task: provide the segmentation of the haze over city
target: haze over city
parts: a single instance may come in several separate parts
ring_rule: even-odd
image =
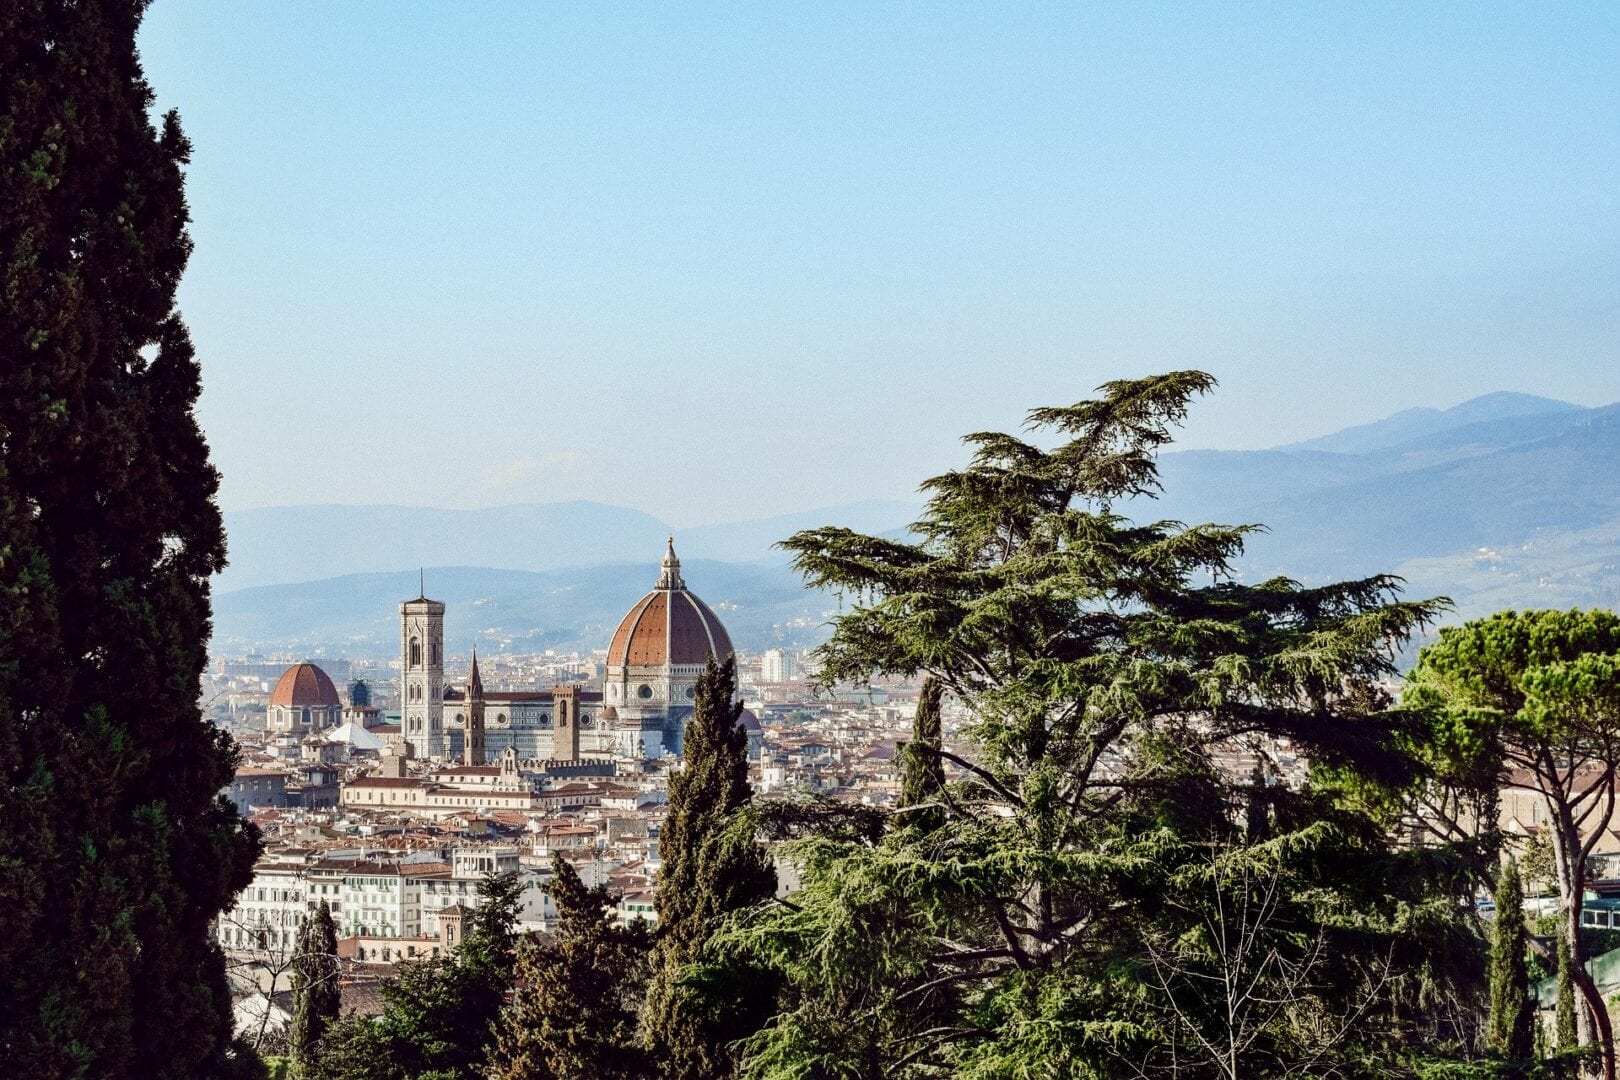
[[[1285,444],[1416,406],[1448,406],[1493,390],[1531,392],[1590,406],[1620,400],[1620,83],[1614,77],[1615,6],[1462,5],[930,8],[619,8],[507,5],[223,5],[158,0],[139,40],[160,108],[178,107],[196,148],[187,178],[196,247],[179,298],[208,369],[199,413],[223,478],[225,509],[324,501],[465,507],[586,498],[638,508],[681,527],[912,494],[919,479],[961,462],[961,432],[1016,426],[1027,407],[1078,400],[1104,379],[1194,365],[1218,375],[1222,388],[1195,409],[1179,445],[1231,449]]]

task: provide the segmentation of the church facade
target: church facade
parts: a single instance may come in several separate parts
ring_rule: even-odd
[[[453,758],[478,766],[510,749],[521,759],[566,762],[591,757],[655,758],[666,752],[680,754],[685,723],[692,711],[695,683],[710,655],[723,659],[733,653],[730,637],[714,612],[686,587],[671,539],[667,546],[654,587],[624,615],[609,643],[605,678],[600,686],[572,685],[532,691],[491,691],[484,689],[475,651],[465,682],[446,683],[443,665],[443,603],[422,597],[400,604],[402,733],[417,758]]]

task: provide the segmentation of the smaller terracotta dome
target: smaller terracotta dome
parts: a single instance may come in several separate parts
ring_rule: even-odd
[[[315,664],[304,662],[289,667],[279,679],[271,695],[270,703],[271,707],[340,707],[341,703],[334,684],[327,674]]]
[[[745,708],[740,714],[738,723],[745,731],[752,732],[758,732],[762,731],[760,720],[752,710]]]

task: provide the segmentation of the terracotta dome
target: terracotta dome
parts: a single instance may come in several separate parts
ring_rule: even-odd
[[[661,566],[661,573],[655,588],[634,605],[620,623],[610,643],[607,659],[608,667],[624,666],[703,665],[711,654],[721,660],[732,654],[733,648],[726,630],[712,610],[685,587],[671,539]]]
[[[286,670],[277,682],[270,699],[270,706],[303,707],[340,707],[341,703],[333,682],[325,672],[314,664],[305,662],[294,665]]]

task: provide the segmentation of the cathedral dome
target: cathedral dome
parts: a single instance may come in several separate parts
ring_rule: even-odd
[[[661,573],[655,588],[630,609],[614,633],[608,652],[607,664],[610,668],[624,666],[703,665],[711,653],[721,661],[734,650],[726,630],[712,610],[685,587],[671,539],[661,565]]]
[[[282,675],[273,690],[269,704],[273,707],[340,707],[341,703],[333,682],[325,672],[314,664],[305,662],[291,666]]]

